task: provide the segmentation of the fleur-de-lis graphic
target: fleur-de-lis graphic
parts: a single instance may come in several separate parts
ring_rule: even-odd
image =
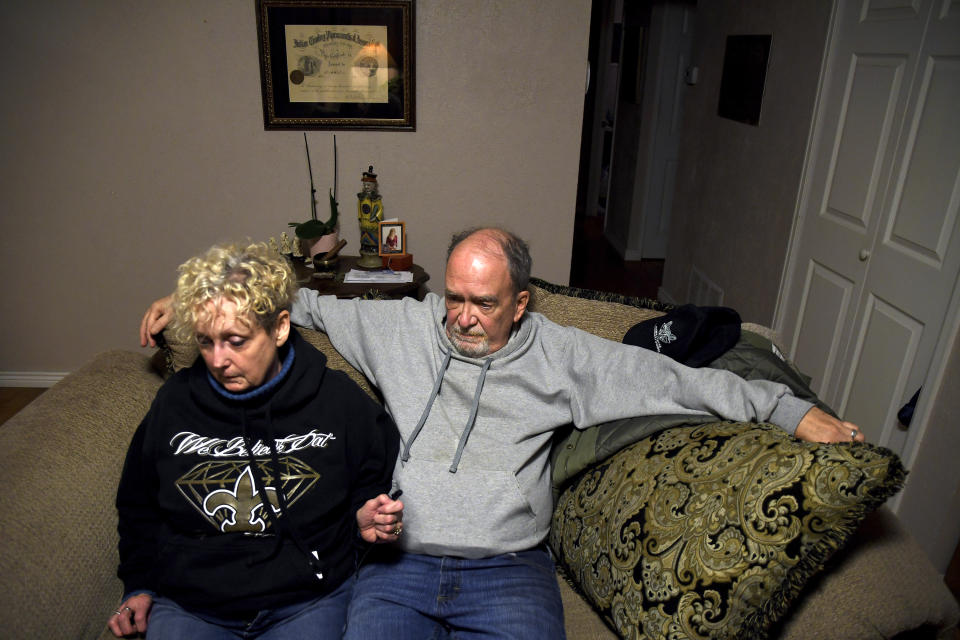
[[[264,520],[262,510],[267,502],[276,514],[279,510],[276,490],[272,487],[265,487],[266,494],[265,499],[261,498],[254,483],[252,470],[248,465],[237,478],[232,490],[222,489],[211,492],[203,501],[203,511],[212,518],[220,509],[226,510],[226,515],[219,526],[222,532],[244,531],[263,532],[268,524]]]
[[[661,344],[667,344],[676,340],[678,338],[671,332],[671,326],[673,321],[669,321],[661,325],[654,325],[654,341],[658,352],[661,352]]]

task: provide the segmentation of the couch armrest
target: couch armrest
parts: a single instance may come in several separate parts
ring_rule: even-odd
[[[0,592],[0,637],[42,638],[47,637],[97,638],[105,627],[108,615],[120,599],[122,586],[115,574],[117,563],[117,518],[114,504],[118,480],[129,441],[162,382],[144,355],[128,351],[112,351],[101,354],[54,386],[0,427],[0,527],[4,539],[0,547],[0,575],[4,575],[4,587]]]

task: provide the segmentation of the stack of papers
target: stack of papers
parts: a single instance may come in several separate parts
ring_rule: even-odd
[[[380,270],[370,271],[364,270],[352,269],[344,275],[344,283],[376,283],[380,284],[401,283],[410,283],[413,279],[413,273],[410,271],[402,271]]]

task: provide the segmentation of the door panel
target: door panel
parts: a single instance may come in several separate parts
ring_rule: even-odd
[[[919,2],[916,0],[872,0],[863,3],[862,20],[867,21],[892,20],[904,20],[915,19],[919,17]]]
[[[923,323],[875,296],[868,295],[863,323],[859,331],[843,401],[838,408],[843,416],[856,416],[868,439],[873,442],[883,442],[890,448],[898,449],[903,446],[906,435],[905,430],[898,426],[896,418],[908,382],[909,366],[915,358],[924,328]]]
[[[833,407],[834,399],[827,396],[821,382],[830,378],[835,363],[842,323],[848,311],[854,283],[836,272],[814,262],[809,262],[800,311],[800,322],[795,341],[789,350],[796,355],[795,361],[799,369],[812,377],[811,388]]]
[[[846,95],[841,107],[842,117],[836,135],[836,150],[826,202],[822,215],[834,222],[862,232],[867,229],[879,181],[878,174],[881,170],[883,156],[887,147],[903,76],[904,56],[865,56],[854,55],[851,60]]]
[[[960,127],[956,126],[960,104],[960,58],[930,56],[926,63],[914,121],[908,139],[908,161],[904,165],[902,184],[893,207],[894,212],[885,239],[887,245],[935,268],[942,267],[956,222],[958,207],[958,181],[957,168],[960,164]]]

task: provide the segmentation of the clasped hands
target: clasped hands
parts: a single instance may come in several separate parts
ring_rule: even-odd
[[[393,499],[385,494],[369,499],[356,513],[359,535],[364,541],[370,543],[379,543],[392,542],[398,539],[402,532],[403,505],[402,501]]]

